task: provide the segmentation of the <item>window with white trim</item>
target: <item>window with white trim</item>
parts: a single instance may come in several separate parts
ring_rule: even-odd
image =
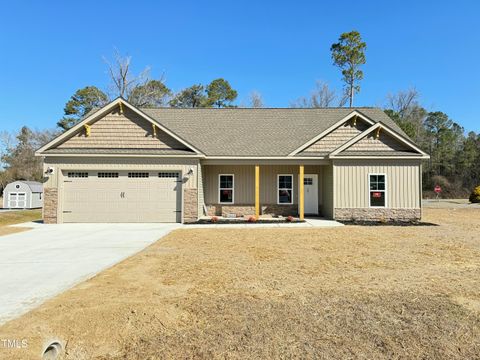
[[[293,175],[287,174],[289,175],[278,175],[277,186],[277,204],[293,204]]]
[[[386,195],[385,191],[386,187],[386,178],[385,174],[369,174],[369,201],[371,207],[386,207]]]
[[[234,200],[234,175],[228,174],[220,174],[219,177],[219,203],[229,203],[233,204]]]

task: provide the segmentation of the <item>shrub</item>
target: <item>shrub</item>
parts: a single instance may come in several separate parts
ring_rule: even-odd
[[[475,187],[472,192],[469,198],[469,201],[472,203],[480,203],[480,185],[476,187]]]
[[[257,220],[255,216],[249,216],[247,220],[249,223],[255,223]]]
[[[293,222],[294,221],[294,217],[292,216],[288,216],[287,219],[288,222]]]
[[[217,216],[213,216],[212,218],[211,216],[211,222],[213,223],[217,223],[219,219],[218,218]]]

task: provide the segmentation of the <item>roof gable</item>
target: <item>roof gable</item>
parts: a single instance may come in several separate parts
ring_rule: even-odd
[[[164,131],[159,129],[157,125],[151,123],[140,115],[127,108],[122,111],[117,107],[109,113],[97,119],[89,124],[88,136],[87,133],[87,128],[78,129],[77,132],[55,147],[58,149],[69,149],[76,148],[89,149],[93,148],[98,149],[164,149],[187,150],[187,147],[179,141],[175,139]]]
[[[291,156],[298,155],[302,151],[314,144],[318,143],[326,137],[330,135],[333,131],[344,125],[351,119],[356,126],[357,119],[361,119],[364,122],[371,125],[376,123],[356,110],[352,110],[354,111],[349,112],[346,116],[338,120],[330,126],[324,129],[314,137],[307,142],[303,144],[288,155]]]
[[[61,151],[75,149],[150,149],[186,151],[199,154],[199,151],[165,127],[119,97],[104,107],[93,112],[78,124],[56,138],[38,150],[37,154],[58,150]]]
[[[309,153],[327,154],[329,153],[364,131],[371,126],[371,123],[364,120],[354,115],[353,117],[345,121],[336,128],[300,152],[299,155]]]
[[[428,155],[420,149],[408,139],[402,136],[384,124],[379,122],[336,149],[328,155],[331,158],[346,156],[390,156],[394,156],[399,155],[403,156],[410,155],[408,156],[428,157]]]

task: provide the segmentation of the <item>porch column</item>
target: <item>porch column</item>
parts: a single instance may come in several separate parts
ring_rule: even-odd
[[[260,215],[260,169],[259,165],[255,165],[255,217],[258,219]]]
[[[299,168],[299,214],[300,220],[304,220],[304,165],[300,165]]]

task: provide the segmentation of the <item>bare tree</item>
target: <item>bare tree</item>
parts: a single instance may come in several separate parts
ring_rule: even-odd
[[[146,84],[149,80],[150,68],[146,67],[140,74],[136,76],[132,74],[131,67],[131,56],[124,56],[116,49],[114,49],[113,61],[109,61],[105,56],[103,58],[108,67],[108,70],[112,84],[111,89],[115,98],[119,96],[125,99],[129,98],[132,91],[137,87]]]
[[[9,149],[11,149],[13,144],[14,144],[14,139],[13,135],[9,132],[5,130],[1,130],[3,131],[0,131],[0,168],[3,168],[4,164],[3,159]]]
[[[317,81],[315,90],[312,91],[311,96],[311,100],[313,107],[330,107],[335,100],[336,96],[335,91],[330,89],[328,83],[321,81]]]
[[[419,100],[419,93],[415,88],[411,88],[404,91],[400,91],[395,94],[388,94],[386,107],[394,111],[403,119],[408,118],[412,111],[418,106]]]
[[[264,103],[262,96],[258,91],[254,90],[249,95],[249,107],[254,108],[262,108],[265,106]]]
[[[13,180],[40,180],[43,178],[42,169],[42,159],[34,156],[35,150],[47,143],[57,135],[59,131],[51,130],[32,130],[24,126],[15,134],[4,132],[0,133],[1,149],[1,158],[2,164],[0,174],[0,188],[2,188],[9,182]]]
[[[0,132],[0,194],[8,183],[12,181],[12,176],[11,172],[6,169],[7,165],[5,158],[9,151],[12,147],[14,143],[14,136],[9,132],[4,130]]]
[[[335,90],[331,89],[327,83],[322,81],[317,81],[315,89],[311,91],[310,96],[308,97],[302,97],[291,103],[291,107],[304,108],[311,108],[332,107],[333,103],[337,98]]]

